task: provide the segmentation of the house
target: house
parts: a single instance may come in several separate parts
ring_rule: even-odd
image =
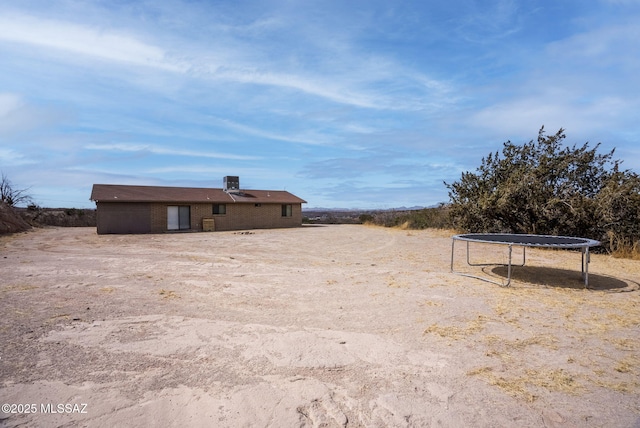
[[[302,225],[302,204],[307,202],[286,191],[254,190],[240,190],[239,178],[235,176],[228,176],[223,178],[223,188],[198,188],[94,184],[90,199],[97,204],[97,234],[157,233],[171,231],[217,231],[251,229],[297,227]]]

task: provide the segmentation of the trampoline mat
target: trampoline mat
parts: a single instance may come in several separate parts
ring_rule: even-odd
[[[468,241],[484,243],[495,243],[511,245],[542,247],[575,248],[596,246],[601,245],[599,241],[584,238],[558,236],[542,235],[512,234],[487,234],[474,233],[453,236],[457,239]]]

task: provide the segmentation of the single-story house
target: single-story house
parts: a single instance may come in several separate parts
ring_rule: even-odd
[[[286,191],[254,190],[240,190],[238,177],[228,176],[223,179],[223,188],[199,188],[94,184],[90,199],[97,204],[97,234],[110,234],[155,233],[171,231],[218,231],[252,229],[297,227],[302,225],[302,204],[307,202]]]

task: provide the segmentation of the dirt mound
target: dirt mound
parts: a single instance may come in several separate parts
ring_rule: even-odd
[[[4,234],[20,232],[30,229],[31,227],[15,210],[4,202],[0,202],[0,234]]]

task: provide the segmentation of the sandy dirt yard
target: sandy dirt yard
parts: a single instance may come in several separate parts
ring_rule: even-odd
[[[0,393],[2,426],[77,426],[344,427],[640,427],[640,262],[592,254],[590,269],[590,289],[583,289],[580,252],[529,249],[526,267],[515,268],[512,286],[507,288],[450,273],[451,234],[443,231],[412,231],[352,225],[254,231],[144,235],[97,235],[94,228],[48,228],[0,238]],[[456,269],[504,280],[505,268],[466,266],[463,244],[456,246]],[[507,259],[505,246],[472,246],[475,261]]]

